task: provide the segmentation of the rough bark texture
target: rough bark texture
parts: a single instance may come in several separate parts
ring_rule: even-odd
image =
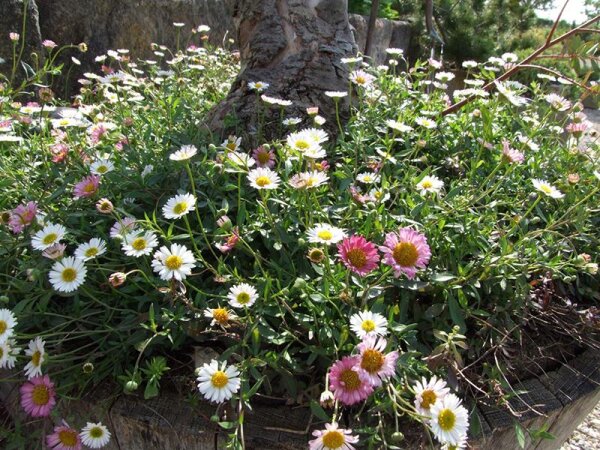
[[[410,57],[409,53],[411,49],[412,25],[408,22],[404,21],[383,19],[378,18],[375,22],[372,40],[371,49],[368,55],[371,59],[373,65],[380,64],[384,64],[388,61],[389,57],[386,52],[386,48],[399,48],[404,50],[405,55]],[[366,53],[366,42],[368,27],[368,17],[356,14],[351,14],[349,17],[350,24],[354,34],[357,45],[360,51]]]
[[[262,81],[270,84],[267,95],[293,101],[293,106],[286,107],[285,116],[306,117],[306,107],[319,106],[321,115],[327,118],[331,132],[335,127],[335,111],[333,101],[323,95],[325,91],[347,90],[348,68],[339,60],[354,54],[357,49],[349,26],[346,0],[240,0],[235,7],[234,15],[241,60],[241,71],[234,83],[227,99],[213,110],[208,125],[213,131],[221,129],[225,134],[224,120],[227,115],[236,117],[250,135],[257,133],[257,101],[255,93],[247,89],[250,81]],[[280,113],[278,106],[266,110],[266,137],[274,137],[277,133],[277,125]]]

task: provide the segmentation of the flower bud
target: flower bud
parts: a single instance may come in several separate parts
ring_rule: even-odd
[[[91,374],[94,370],[94,366],[91,362],[87,362],[83,364],[82,369],[83,373],[87,374]]]
[[[102,198],[96,203],[96,207],[97,211],[103,214],[109,214],[114,210],[114,206],[110,200],[106,198]]]
[[[330,409],[334,407],[335,403],[335,398],[333,393],[329,390],[326,390],[321,393],[320,398],[320,405],[324,408]]]
[[[121,272],[116,272],[110,275],[108,280],[112,287],[116,288],[117,287],[123,284],[126,280],[127,275],[125,273]]]
[[[125,392],[132,393],[130,392],[134,392],[138,388],[139,384],[134,380],[129,380],[125,385]]]

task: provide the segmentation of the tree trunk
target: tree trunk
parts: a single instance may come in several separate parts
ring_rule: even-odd
[[[280,121],[280,108],[260,102],[255,92],[249,89],[248,82],[259,81],[269,84],[266,95],[292,101],[293,105],[284,108],[284,117],[301,117],[308,124],[306,107],[319,106],[319,113],[327,119],[325,127],[333,134],[335,133],[335,103],[324,95],[325,91],[346,91],[348,87],[348,67],[339,61],[356,53],[356,45],[348,23],[347,0],[239,0],[234,11],[234,22],[236,26],[241,62],[241,71],[232,86],[229,96],[212,110],[207,123],[212,132],[219,131],[224,135],[234,131],[235,127],[228,124],[227,116],[236,118],[238,131],[240,127],[255,145],[259,138],[276,138],[281,130]],[[260,121],[266,125],[259,135],[259,109],[264,116]],[[348,105],[341,101],[342,115]]]

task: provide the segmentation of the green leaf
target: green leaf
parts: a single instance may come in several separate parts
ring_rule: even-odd
[[[330,421],[330,417],[329,416],[326,412],[316,400],[311,400],[310,406],[311,410],[311,411],[315,416],[321,420],[329,422]]]
[[[464,317],[464,311],[458,304],[454,296],[450,291],[447,300],[448,304],[449,312],[453,322],[460,327],[460,332],[462,333],[466,332],[466,325]]]
[[[525,433],[522,427],[517,423],[515,423],[515,431],[518,444],[520,448],[524,449],[525,447]]]

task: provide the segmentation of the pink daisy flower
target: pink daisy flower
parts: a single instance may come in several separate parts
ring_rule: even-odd
[[[25,227],[31,224],[35,217],[37,213],[37,202],[30,201],[25,205],[18,205],[11,213],[9,222],[8,226],[14,234],[22,232]]]
[[[265,148],[264,146],[260,146],[253,150],[252,154],[252,158],[255,160],[258,167],[262,167],[273,168],[275,165],[275,156],[273,151]]]
[[[224,243],[218,243],[214,245],[223,253],[227,253],[233,249],[236,245],[239,239],[239,231],[238,227],[233,227],[232,234],[225,239]]]
[[[100,180],[100,176],[96,175],[90,175],[75,185],[74,190],[74,196],[76,199],[84,197],[90,197],[94,195],[98,190]]]
[[[373,336],[366,336],[363,340],[357,347],[360,352],[360,358],[359,367],[367,373],[372,384],[375,387],[381,386],[382,381],[392,377],[395,373],[396,362],[399,356],[398,351],[393,351],[387,354],[384,353],[387,345],[386,339]]]
[[[336,399],[346,405],[351,405],[365,400],[373,391],[373,387],[368,373],[359,367],[361,361],[359,356],[347,356],[334,363],[329,372],[330,388],[333,392]]]
[[[362,276],[366,275],[377,267],[380,258],[377,252],[376,246],[361,236],[355,235],[345,239],[337,245],[338,249],[338,256],[346,267],[352,271]]]
[[[34,377],[25,383],[20,387],[21,401],[21,405],[27,414],[33,417],[47,417],[56,404],[54,386],[47,375]]]
[[[46,436],[46,443],[48,448],[56,450],[82,450],[82,443],[78,431],[68,426],[68,425],[63,419],[63,425],[56,426],[54,429],[54,433]]]
[[[565,130],[569,133],[574,134],[572,135],[576,138],[580,138],[587,129],[588,125],[585,121],[583,122],[575,123],[577,122],[569,123],[565,128]]]
[[[509,141],[505,140],[502,141],[503,147],[503,158],[507,160],[510,163],[514,163],[521,164],[524,160],[524,154],[515,149],[511,148]]]
[[[394,276],[399,277],[403,272],[410,279],[414,278],[418,269],[424,269],[429,262],[431,255],[430,247],[428,246],[426,237],[422,234],[409,228],[402,228],[395,232],[387,233],[385,240],[384,245],[379,247],[380,251],[384,254],[384,264],[391,266],[394,270]]]
[[[316,430],[312,433],[316,439],[309,441],[309,450],[335,450],[339,449],[344,450],[353,450],[356,448],[350,444],[358,443],[358,437],[351,434],[352,430],[338,428],[338,424],[334,422],[331,424],[325,424],[325,430]]]

